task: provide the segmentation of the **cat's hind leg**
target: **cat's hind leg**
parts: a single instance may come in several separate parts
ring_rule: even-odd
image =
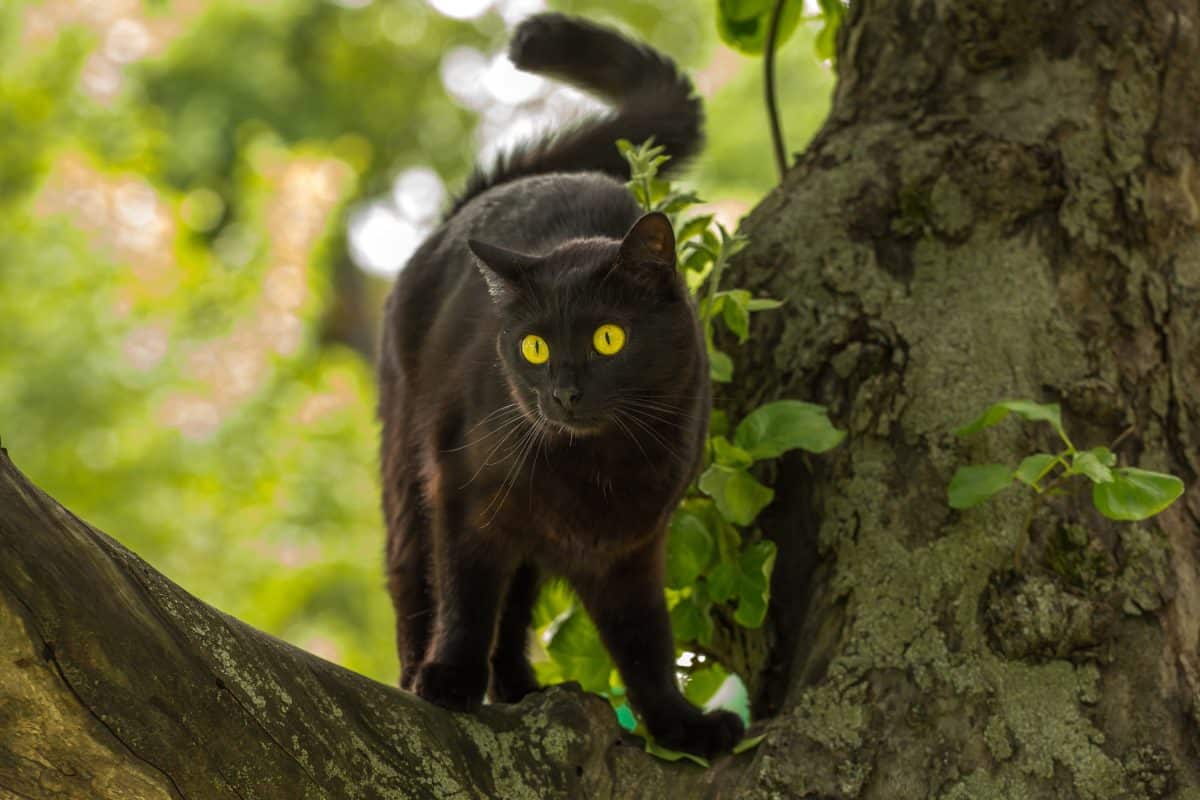
[[[396,635],[397,649],[402,669],[400,683],[401,688],[411,689],[429,645],[435,610],[429,579],[429,522],[420,505],[419,489],[414,480],[397,489],[397,495],[385,493],[388,533],[386,558],[388,587],[396,617]]]

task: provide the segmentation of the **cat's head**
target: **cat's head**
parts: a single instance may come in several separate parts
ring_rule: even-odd
[[[513,396],[527,414],[551,423],[548,428],[581,436],[672,417],[701,392],[704,375],[703,342],[686,287],[675,267],[675,236],[666,216],[655,212],[641,217],[621,241],[602,238],[573,240],[543,255],[522,254],[473,240],[468,243],[488,284],[503,324],[496,346]]]

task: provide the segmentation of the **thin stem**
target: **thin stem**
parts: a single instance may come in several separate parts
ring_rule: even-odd
[[[781,182],[786,172],[787,166],[782,130],[776,101],[774,60],[779,27],[785,0],[776,0],[768,26],[764,59],[764,91],[776,163]]]
[[[722,233],[721,237],[722,241],[713,259],[713,265],[708,277],[709,284],[707,301],[703,316],[704,330],[707,341],[711,344],[711,332],[710,323],[713,316],[713,308],[721,277],[725,267],[726,239],[722,229],[718,223],[719,229]]]

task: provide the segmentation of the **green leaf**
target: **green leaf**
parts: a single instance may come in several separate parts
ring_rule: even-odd
[[[708,228],[713,219],[713,214],[704,214],[689,219],[683,222],[679,227],[676,234],[678,242],[682,243],[699,235]]]
[[[709,596],[716,602],[738,601],[734,616],[736,621],[744,627],[755,628],[761,625],[764,620],[770,597],[770,579],[775,561],[776,551],[774,543],[766,540],[761,540],[748,545],[735,561],[719,563],[709,574],[705,580]]]
[[[609,677],[613,665],[592,622],[581,609],[576,608],[554,629],[547,647],[548,654],[559,665],[563,675],[579,682],[585,690],[600,693],[605,692],[609,686]]]
[[[712,346],[709,351],[710,373],[711,379],[716,382],[727,383],[732,380],[733,372],[733,364],[732,360],[728,355]]]
[[[712,497],[721,513],[728,520],[739,525],[749,525],[763,508],[770,503],[774,496],[774,491],[760,483],[744,469],[733,469],[716,464],[709,467],[700,478],[699,486],[702,491]]]
[[[753,312],[776,309],[784,305],[783,301],[767,298],[751,298],[747,304],[747,310]]]
[[[704,758],[685,752],[671,750],[654,743],[652,739],[647,736],[645,747],[646,752],[655,757],[669,762],[673,762],[685,759],[705,768],[710,767],[710,762]]]
[[[720,293],[725,296],[725,302],[722,309],[722,317],[727,327],[738,337],[739,341],[744,343],[749,337],[749,312],[747,307],[750,299],[750,292],[743,290],[734,290]]]
[[[838,445],[845,437],[845,432],[836,429],[828,419],[827,412],[823,406],[792,400],[781,400],[762,406],[743,419],[736,429],[734,442],[757,460],[776,457],[789,450],[799,448],[816,453],[824,452]]]
[[[755,55],[763,53],[765,49],[769,22],[775,0],[718,0],[717,22],[721,38],[729,46],[746,54]],[[797,27],[803,8],[803,0],[786,0],[779,23],[776,39],[777,48],[787,40]]]
[[[1046,474],[1050,467],[1057,461],[1057,457],[1051,454],[1040,453],[1025,457],[1015,472],[1013,476],[1024,483],[1032,486]]]
[[[571,611],[576,601],[574,594],[564,580],[549,580],[544,583],[539,594],[539,598],[534,607],[533,626],[539,630],[548,626]]]
[[[719,409],[713,409],[710,416],[709,425],[709,436],[722,436],[726,435],[729,429],[729,422],[727,413]]]
[[[711,439],[714,452],[714,458],[719,464],[733,468],[745,468],[753,464],[754,460],[750,453],[732,444],[723,436],[716,436]]]
[[[716,542],[701,516],[681,508],[676,510],[671,519],[667,549],[667,585],[672,588],[681,589],[692,585],[695,581],[710,565],[716,554]]]
[[[737,596],[740,582],[739,565],[735,563],[723,562],[715,567],[705,579],[709,596],[716,602],[727,602]]]
[[[1097,509],[1105,516],[1111,519],[1125,521],[1143,520],[1159,513],[1170,505],[1183,493],[1184,485],[1178,477],[1131,467],[1113,469],[1113,481],[1106,483],[1097,483],[1093,488],[1093,502]]]
[[[765,740],[767,734],[761,734],[759,735],[745,738],[731,749],[733,754],[741,754],[757,747],[761,742]]]
[[[673,635],[678,642],[695,642],[703,646],[711,646],[713,630],[713,622],[710,614],[711,602],[698,603],[692,596],[680,600],[671,610],[670,615]]]
[[[728,677],[728,673],[719,663],[709,663],[689,673],[683,684],[683,692],[686,698],[695,705],[702,706],[710,700]]]
[[[758,628],[765,618],[770,596],[770,579],[775,561],[776,549],[773,541],[761,540],[748,546],[740,559],[741,577],[738,588],[738,606],[734,619],[745,628]]]
[[[823,24],[815,39],[814,47],[817,57],[823,61],[832,61],[836,54],[836,37],[845,13],[845,7],[840,0],[821,0],[820,4],[822,10]]]
[[[1117,462],[1117,456],[1108,448],[1100,445],[1099,447],[1091,448],[1090,452],[1095,455],[1098,461],[1106,467],[1115,467]]]
[[[689,207],[704,202],[695,192],[678,192],[676,193],[668,193],[659,204],[656,210],[660,211],[667,214],[675,214]]]
[[[991,406],[973,421],[957,429],[955,433],[960,436],[967,436],[993,426],[1005,419],[1011,412],[1029,421],[1041,421],[1050,423],[1062,438],[1066,439],[1061,419],[1061,412],[1058,404],[1039,404],[1027,401],[1016,400],[999,402]]]
[[[985,465],[973,465],[959,468],[952,479],[948,490],[950,507],[957,509],[966,509],[981,503],[1009,486],[1014,478],[1014,471],[1002,464],[987,464]]]
[[[1078,452],[1074,455],[1070,472],[1074,474],[1083,474],[1097,484],[1109,483],[1114,480],[1113,471],[1102,462],[1095,452],[1090,451]]]

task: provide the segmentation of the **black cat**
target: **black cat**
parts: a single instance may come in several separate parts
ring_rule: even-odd
[[[512,702],[539,688],[526,655],[527,631],[543,570],[569,580],[595,622],[649,731],[665,746],[707,755],[726,751],[742,737],[742,722],[728,711],[703,713],[681,696],[674,677],[674,647],[663,591],[666,523],[700,464],[710,405],[705,345],[690,297],[675,267],[675,235],[663,214],[643,215],[623,184],[629,170],[613,144],[619,137],[638,142],[654,136],[678,165],[702,146],[702,110],[689,82],[666,57],[607,28],[557,14],[541,14],[522,22],[511,41],[510,56],[517,67],[572,82],[613,102],[616,108],[514,151],[488,171],[477,171],[445,222],[409,260],[388,301],[380,367],[383,472],[389,587],[396,611],[402,686],[448,709],[474,709],[488,690],[495,701]]]

